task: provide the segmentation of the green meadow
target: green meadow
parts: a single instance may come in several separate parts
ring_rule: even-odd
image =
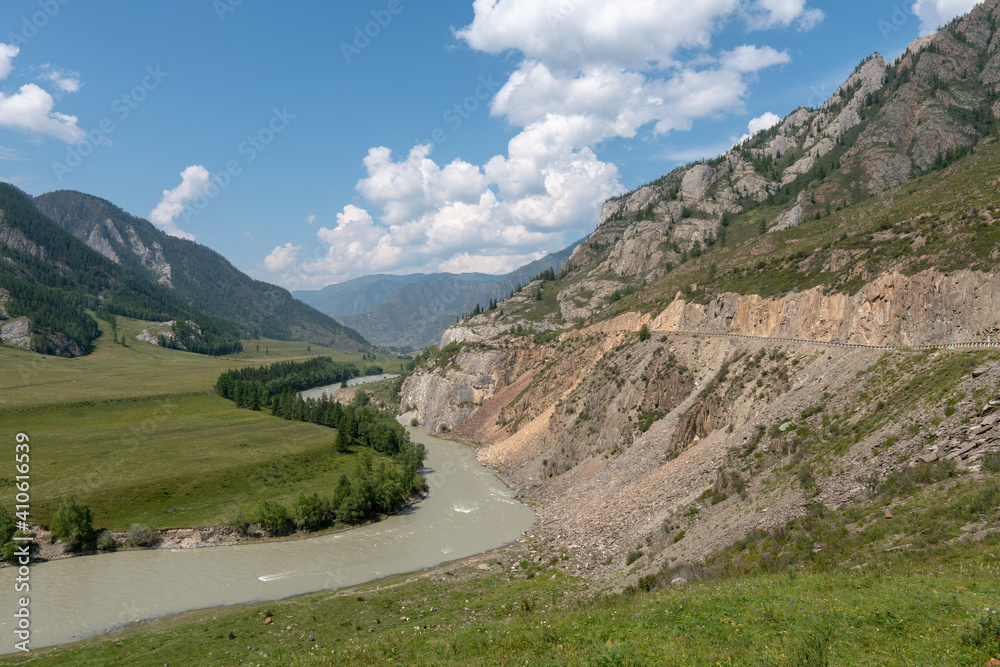
[[[402,361],[385,357],[363,359],[361,354],[346,354],[304,343],[267,340],[245,342],[246,353],[218,359],[167,349],[134,340],[134,335],[150,324],[118,318],[119,333],[125,333],[128,347],[115,343],[107,329],[90,356],[72,359],[48,357],[0,346],[0,436],[9,442],[22,431],[31,437],[32,512],[34,520],[46,524],[66,493],[92,507],[96,528],[124,529],[136,521],[158,529],[222,524],[239,511],[248,511],[260,498],[288,503],[301,492],[328,493],[342,473],[354,471],[355,456],[335,453],[336,430],[274,418],[267,413],[243,410],[214,394],[213,387],[220,373],[231,368],[325,355],[364,366],[378,364],[388,372],[401,370]],[[13,506],[13,469],[9,475],[0,470],[0,502]]]

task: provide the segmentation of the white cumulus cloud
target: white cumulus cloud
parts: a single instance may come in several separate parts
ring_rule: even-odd
[[[17,56],[20,51],[19,47],[2,43],[0,43],[0,80],[6,79],[13,69],[13,58]]]
[[[274,273],[282,273],[291,270],[296,264],[301,246],[296,246],[291,243],[287,243],[283,246],[278,246],[264,259],[264,265],[267,270]]]
[[[757,0],[751,10],[751,25],[760,28],[786,27],[794,25],[801,30],[810,30],[820,23],[825,17],[825,13],[818,9],[807,9],[805,0]]]
[[[766,112],[766,113],[758,117],[752,119],[748,124],[748,129],[751,135],[755,134],[763,130],[769,129],[777,124],[781,121],[781,117],[771,112]]]
[[[68,143],[74,144],[82,142],[85,138],[85,133],[77,124],[79,118],[54,111],[54,100],[48,92],[34,84],[26,84],[20,88],[18,92],[10,95],[0,92],[0,126],[35,135],[48,135]]]
[[[50,64],[46,64],[41,67],[42,72],[38,77],[44,81],[49,81],[55,84],[57,88],[63,92],[72,93],[78,92],[82,86],[81,78],[79,73],[60,69],[55,67]]]
[[[781,117],[771,112],[766,112],[760,116],[750,120],[748,124],[748,133],[743,135],[739,140],[735,142],[737,146],[760,132],[769,129],[782,121]]]
[[[211,176],[207,169],[199,164],[187,167],[180,175],[182,179],[181,184],[172,189],[163,191],[163,195],[160,201],[150,214],[150,221],[169,235],[189,240],[196,239],[193,235],[179,228],[176,223],[176,219],[182,214],[185,208],[197,199],[205,195],[211,183]]]
[[[475,50],[520,57],[513,72],[489,103],[490,114],[518,129],[504,151],[478,165],[457,159],[445,165],[436,162],[430,145],[416,145],[397,158],[388,147],[373,147],[363,161],[367,174],[355,188],[368,204],[344,207],[335,227],[318,230],[319,251],[292,271],[280,272],[279,278],[319,285],[375,271],[507,270],[543,251],[556,250],[592,230],[603,201],[621,191],[618,168],[600,158],[605,142],[645,135],[653,138],[690,128],[697,119],[744,112],[744,100],[761,70],[791,62],[787,51],[749,43],[727,50],[711,48],[715,38],[730,22],[740,21],[750,30],[784,28],[810,29],[824,17],[801,0],[473,0],[474,20],[455,35]]]
[[[85,133],[77,124],[79,118],[54,111],[55,101],[47,91],[35,84],[25,84],[15,93],[0,92],[0,127],[12,129],[31,135],[47,135],[72,144],[81,143],[85,138]],[[13,69],[12,61],[19,53],[19,48],[6,44],[0,44],[0,80],[6,79]]]
[[[920,27],[921,35],[927,35],[932,33],[955,18],[968,12],[976,5],[979,0],[916,0],[911,7],[911,11],[920,21]]]

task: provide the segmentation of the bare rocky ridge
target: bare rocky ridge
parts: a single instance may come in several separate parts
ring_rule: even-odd
[[[574,315],[598,310],[602,298],[592,294],[595,282],[612,275],[628,280],[654,280],[697,242],[703,248],[723,233],[723,214],[738,215],[757,203],[785,197],[764,222],[769,231],[779,231],[905,183],[961,148],[973,146],[984,137],[981,118],[985,113],[1000,119],[1000,55],[995,26],[1000,17],[1000,6],[993,0],[979,4],[967,17],[934,34],[915,41],[895,63],[887,63],[877,52],[861,63],[838,90],[817,108],[798,108],[776,125],[708,162],[682,167],[638,190],[605,203],[594,235],[574,252],[567,266],[587,272],[586,281],[568,287],[567,301],[574,300]]]

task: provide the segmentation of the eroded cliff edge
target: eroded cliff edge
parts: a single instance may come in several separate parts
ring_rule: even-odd
[[[1000,449],[1000,435],[970,438],[960,422],[978,419],[1000,380],[997,352],[856,348],[837,345],[902,348],[995,340],[1000,323],[1000,276],[968,270],[947,275],[930,269],[910,277],[894,273],[882,275],[854,295],[824,294],[819,288],[772,298],[725,293],[706,303],[692,303],[679,296],[659,314],[627,313],[540,343],[532,336],[503,335],[456,348],[405,381],[401,396],[421,425],[479,443],[479,459],[495,468],[508,483],[540,502],[543,533],[555,549],[571,552],[575,569],[625,583],[669,563],[696,563],[754,530],[778,527],[815,501],[834,507],[865,498],[861,477],[884,477],[905,465],[961,452],[955,459],[959,465],[976,467],[986,453]],[[942,396],[908,396],[906,388],[957,363],[963,367],[958,377],[941,378]],[[647,558],[623,570],[625,555],[644,543]],[[938,401],[952,398],[953,414],[945,416]]]

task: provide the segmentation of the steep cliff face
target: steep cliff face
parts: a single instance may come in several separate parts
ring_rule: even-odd
[[[434,371],[414,374],[405,380],[401,393],[401,404],[411,410],[422,426],[435,432],[443,427],[453,429],[464,421],[480,406],[534,367],[538,359],[545,357],[545,350],[521,349],[507,345],[495,348],[487,345],[474,345],[466,348],[456,356],[439,358],[432,367]]]
[[[689,303],[680,296],[649,324],[653,331],[679,331],[752,336],[892,347],[907,347],[978,342],[1000,342],[1000,275],[963,270],[947,276],[933,269],[909,277],[896,273],[883,275],[865,286],[854,296],[839,294],[826,295],[819,287],[777,298],[765,299],[755,295],[722,294],[707,304]]]
[[[774,298],[725,293],[705,304],[688,302],[681,294],[659,314],[626,313],[582,329],[561,333],[561,349],[568,345],[578,352],[569,367],[552,367],[547,374],[562,377],[574,377],[605,353],[608,345],[616,345],[645,326],[654,335],[677,333],[745,336],[768,341],[791,340],[891,348],[907,348],[974,343],[1000,343],[1000,274],[962,271],[946,275],[933,269],[909,277],[896,273],[881,275],[852,296],[826,293],[818,288]],[[436,430],[441,423],[454,428],[501,388],[521,378],[536,362],[551,355],[551,346],[522,346],[527,344],[507,341],[496,346],[484,345],[467,347],[451,361],[410,377],[404,386],[403,403],[415,405],[421,423]],[[449,339],[456,342],[468,328],[457,328]],[[654,400],[649,406],[660,411],[669,401]],[[626,403],[641,404],[645,399],[629,396],[622,398]]]
[[[744,339],[657,332],[644,339],[636,330],[655,321],[637,313],[567,334],[560,341],[538,346],[526,338],[505,341],[501,350],[470,347],[447,364],[417,373],[405,382],[402,395],[425,426],[437,429],[445,423],[454,436],[479,442],[479,459],[496,468],[505,481],[540,503],[541,530],[555,551],[567,549],[578,572],[613,577],[623,585],[669,562],[696,562],[754,529],[772,529],[801,514],[807,502],[835,507],[864,498],[860,477],[881,479],[909,464],[948,456],[961,466],[976,467],[988,452],[1000,450],[1000,441],[990,435],[996,419],[970,429],[959,422],[979,415],[981,390],[994,390],[1000,380],[1000,354],[993,352],[886,352],[762,339]],[[645,542],[648,559],[619,579],[627,553]],[[938,430],[940,446],[928,449],[928,434]]]

